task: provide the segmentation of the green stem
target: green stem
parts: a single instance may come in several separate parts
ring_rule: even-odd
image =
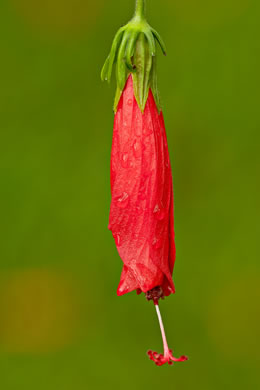
[[[136,0],[135,18],[136,17],[137,17],[141,19],[141,20],[145,19],[145,2],[147,1],[143,0]]]

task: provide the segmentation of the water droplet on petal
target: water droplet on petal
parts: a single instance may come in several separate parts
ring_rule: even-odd
[[[161,248],[163,244],[163,240],[161,239],[154,238],[153,242],[152,243],[152,244],[155,249],[159,249]]]
[[[140,121],[138,119],[135,124],[135,134],[137,137],[141,137],[142,133],[142,126]]]
[[[157,203],[157,205],[155,207],[153,212],[157,220],[161,221],[162,220],[166,217],[166,213],[165,209],[161,208],[160,207]]]
[[[145,200],[147,196],[147,189],[145,184],[143,184],[140,188],[139,193],[139,197],[141,200]]]
[[[115,198],[117,203],[117,206],[120,208],[126,208],[128,204],[129,200],[129,195],[125,192],[124,191],[121,195]]]
[[[113,238],[114,236],[116,246],[120,247],[122,243],[121,240],[121,238],[119,234],[113,234]]]
[[[136,213],[137,215],[141,215],[143,213],[143,209],[139,206],[137,206],[136,209]]]
[[[130,107],[133,103],[133,100],[132,99],[128,99],[127,103]]]
[[[170,167],[170,162],[169,155],[166,154],[165,159],[166,157],[165,162],[165,167],[168,168]]]
[[[146,176],[144,176],[141,181],[139,191],[139,195],[138,193],[139,199],[144,200],[145,200],[147,196],[149,180],[148,181],[149,177],[148,175]]]
[[[122,156],[121,163],[123,168],[128,168],[129,166],[129,157],[128,153],[124,153]]]
[[[142,155],[142,148],[141,143],[137,140],[135,140],[133,146],[133,150],[135,158],[137,158],[137,159],[141,157]]]
[[[122,156],[121,163],[122,167],[127,169],[128,168],[132,168],[134,166],[133,161],[131,161],[130,157],[129,159],[129,155],[128,153],[124,153]]]

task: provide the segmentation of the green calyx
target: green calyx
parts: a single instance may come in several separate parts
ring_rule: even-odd
[[[147,22],[144,16],[145,4],[145,0],[136,0],[136,11],[134,16],[128,24],[119,29],[114,39],[110,53],[106,60],[101,73],[101,79],[110,83],[114,65],[116,70],[117,90],[114,105],[114,111],[116,112],[118,104],[126,82],[130,74],[132,74],[134,87],[134,92],[138,105],[143,113],[147,100],[150,87],[157,105],[159,113],[161,108],[157,85],[156,62],[156,41],[158,42],[165,56],[166,52],[165,46],[160,36]]]

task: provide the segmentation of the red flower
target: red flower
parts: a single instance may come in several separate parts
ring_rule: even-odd
[[[149,25],[145,18],[145,0],[136,0],[136,8],[134,16],[127,24],[119,29],[113,41],[110,53],[102,69],[101,78],[110,82],[114,64],[116,69],[117,88],[114,106],[115,115],[111,164],[111,185],[112,199],[110,212],[109,227],[113,234],[118,251],[124,265],[117,292],[119,296],[123,295],[134,290],[139,294],[144,291],[147,300],[153,300],[156,308],[162,335],[164,348],[164,355],[149,350],[148,355],[158,366],[168,363],[187,360],[184,355],[178,359],[174,357],[167,343],[163,324],[158,304],[158,300],[175,292],[172,276],[175,259],[174,224],[173,217],[173,198],[172,177],[164,122],[157,85],[156,62],[156,41],[166,55],[165,46],[158,32]]]
[[[111,178],[112,200],[110,213],[109,228],[112,232],[120,256],[124,264],[120,283],[117,291],[120,296],[134,290],[145,293],[158,286],[162,287],[163,295],[167,296],[175,292],[172,275],[175,258],[175,252],[173,218],[173,201],[172,178],[164,122],[162,113],[159,114],[151,90],[149,94],[143,115],[136,101],[134,94],[132,77],[130,75],[120,100],[115,117],[111,163]]]
[[[146,293],[148,299],[154,300],[163,337],[164,347],[164,355],[149,351],[148,355],[158,366],[175,361],[183,361],[188,359],[184,356],[178,359],[174,358],[168,347],[158,305],[158,299],[175,292],[172,275],[175,259],[174,228],[173,223],[173,200],[172,177],[166,136],[163,115],[159,113],[151,91],[150,90],[144,112],[142,113],[136,101],[134,94],[132,77],[130,75],[120,99],[115,118],[111,162],[111,184],[112,198],[109,224],[109,228],[112,232],[119,254],[124,264],[120,282],[117,291],[119,296],[135,290]]]

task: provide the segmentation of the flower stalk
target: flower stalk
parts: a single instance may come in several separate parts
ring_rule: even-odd
[[[145,0],[136,0],[136,3],[135,16],[141,19],[144,19],[145,17],[145,12],[146,4]]]

